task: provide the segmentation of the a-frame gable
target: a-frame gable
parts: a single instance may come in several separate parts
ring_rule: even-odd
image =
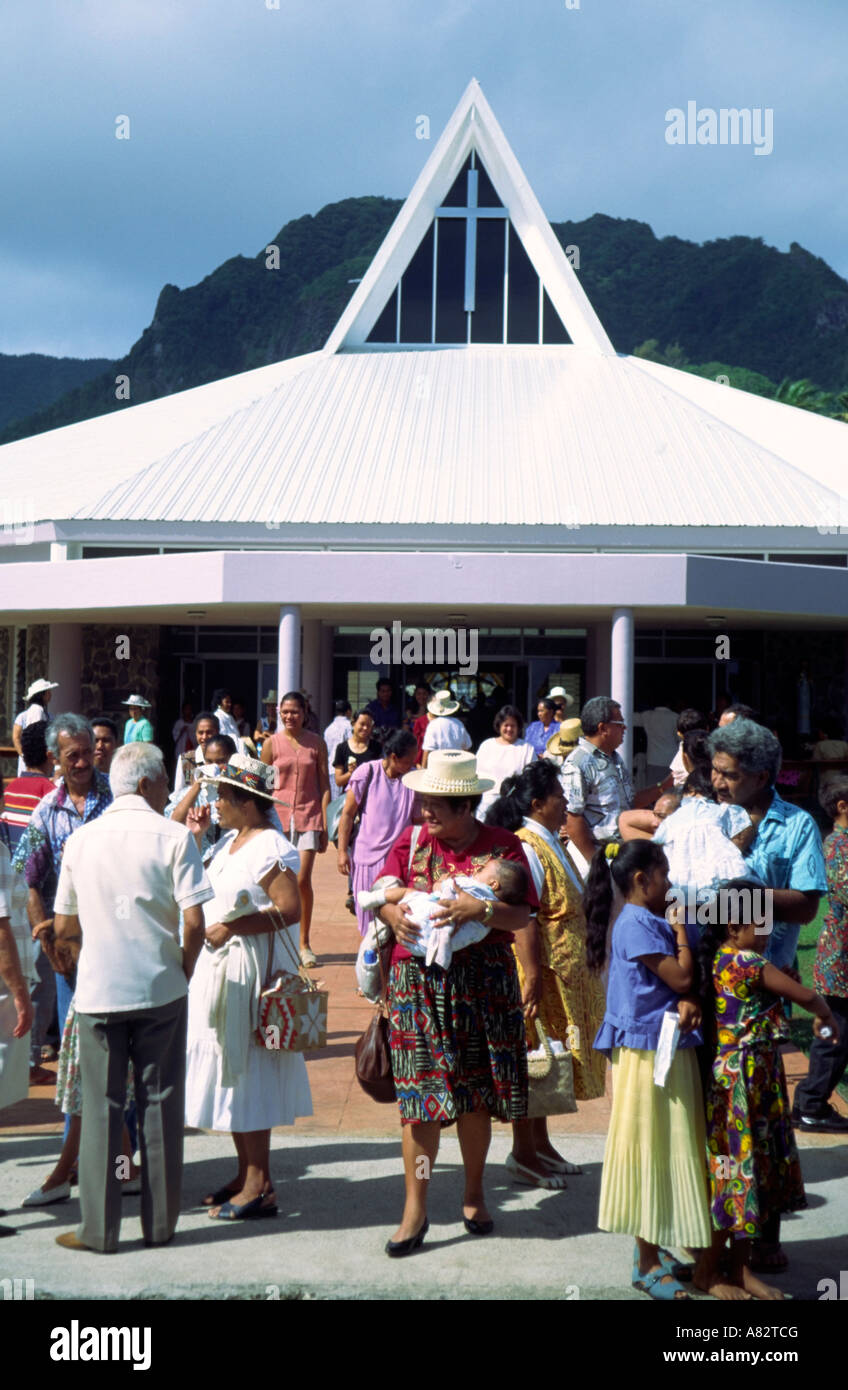
[[[325,346],[325,352],[365,348],[378,320],[387,321],[397,300],[399,283],[429,237],[430,242],[453,213],[462,217],[469,229],[466,236],[462,306],[467,311],[474,308],[474,252],[479,222],[496,220],[499,226],[511,225],[505,235],[519,240],[522,253],[542,284],[545,322],[555,313],[576,346],[611,355],[615,352],[476,80],[472,79],[407,199]],[[501,207],[482,206],[478,199],[478,178],[490,181]],[[441,343],[457,339],[421,332],[420,341]],[[460,197],[457,193],[458,180],[465,170]],[[445,201],[452,194],[452,209]]]

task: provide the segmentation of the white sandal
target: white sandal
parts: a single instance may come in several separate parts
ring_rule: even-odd
[[[564,1173],[550,1171],[545,1175],[540,1174],[518,1162],[513,1155],[509,1154],[505,1161],[505,1167],[515,1181],[548,1190],[561,1190],[566,1188],[567,1184]]]
[[[583,1173],[582,1167],[564,1158],[553,1158],[547,1154],[537,1153],[536,1158],[547,1169],[552,1172],[557,1172],[570,1175],[579,1175]]]

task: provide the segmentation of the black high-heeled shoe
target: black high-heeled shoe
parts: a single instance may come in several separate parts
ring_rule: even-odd
[[[394,1242],[390,1240],[386,1243],[385,1252],[388,1256],[395,1258],[403,1257],[412,1253],[421,1246],[429,1228],[429,1222],[426,1217],[423,1224],[414,1236],[402,1241]]]
[[[491,1234],[494,1228],[494,1222],[492,1219],[485,1221],[479,1221],[475,1219],[463,1217],[463,1223],[466,1230],[469,1234],[483,1236]]]

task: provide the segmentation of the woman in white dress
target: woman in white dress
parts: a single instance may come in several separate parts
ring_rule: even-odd
[[[297,960],[300,901],[297,882],[300,855],[272,823],[274,770],[240,753],[212,781],[217,787],[220,824],[225,833],[206,858],[206,871],[216,896],[204,905],[206,944],[197,963],[189,990],[186,1122],[189,1126],[232,1133],[238,1159],[238,1175],[204,1200],[212,1219],[235,1220],[276,1215],[277,1204],[270,1172],[270,1132],[273,1127],[293,1124],[296,1116],[312,1115],[311,1095],[302,1054],[260,1046],[255,1038],[258,998],[268,971],[269,934],[281,919],[293,950],[288,952],[279,932],[272,943],[272,970],[294,970]],[[208,806],[189,812],[188,826],[200,838],[209,818]]]
[[[499,797],[501,783],[508,777],[520,774],[527,765],[536,758],[535,749],[521,737],[524,727],[524,718],[515,706],[505,705],[498,712],[494,721],[495,737],[482,742],[477,753],[477,771],[479,778],[493,779],[494,785],[492,790],[484,794],[475,815],[477,819],[484,822],[488,808]]]

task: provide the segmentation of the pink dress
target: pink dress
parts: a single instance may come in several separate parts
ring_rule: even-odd
[[[287,836],[293,830],[299,832],[321,831],[324,827],[319,776],[320,754],[325,748],[323,740],[309,731],[301,730],[297,744],[284,733],[276,733],[271,738],[272,758],[276,776],[276,794],[289,805],[276,807],[278,818]]]
[[[412,820],[416,799],[415,792],[404,786],[401,778],[389,779],[380,759],[359,765],[352,775],[346,790],[353,792],[358,807],[364,805],[357,834],[350,852],[352,863],[352,885],[360,934],[365,936],[372,915],[358,906],[357,891],[370,889],[377,878],[392,845]]]

